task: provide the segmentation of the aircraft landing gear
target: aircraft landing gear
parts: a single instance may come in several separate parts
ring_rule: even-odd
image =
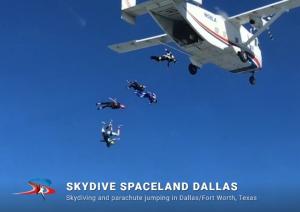
[[[241,61],[244,63],[248,62],[248,57],[246,52],[244,51],[239,51],[238,54],[237,54]]]
[[[254,73],[255,72],[253,72],[249,79],[249,83],[252,85],[255,85],[256,83],[256,79]]]
[[[191,75],[193,75],[197,74],[198,68],[198,67],[191,63],[192,64],[189,64],[188,68]]]

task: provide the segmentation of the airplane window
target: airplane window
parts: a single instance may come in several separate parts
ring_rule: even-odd
[[[239,38],[236,37],[235,40],[236,43],[239,43]]]

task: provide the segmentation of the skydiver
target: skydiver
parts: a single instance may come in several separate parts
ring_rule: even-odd
[[[129,89],[133,89],[135,91],[140,92],[144,92],[146,88],[146,86],[142,84],[138,83],[135,79],[135,81],[127,81],[128,83],[128,87]]]
[[[137,95],[142,98],[147,98],[149,100],[149,104],[156,103],[158,102],[156,94],[152,92],[138,92]]]
[[[125,109],[125,105],[122,104],[114,99],[110,98],[108,99],[112,101],[106,102],[104,102],[96,103],[96,106],[98,110],[107,108],[116,109]]]
[[[104,124],[101,131],[103,140],[101,141],[106,143],[107,147],[111,147],[110,146],[115,144],[117,139],[119,141],[120,131],[121,126],[119,124],[117,131],[114,132],[112,122],[111,122],[108,124],[104,123]]]
[[[157,62],[166,61],[168,62],[168,68],[170,64],[172,61],[175,65],[176,61],[176,59],[174,55],[167,49],[165,49],[166,52],[167,53],[161,56],[151,56],[151,59],[157,61]]]

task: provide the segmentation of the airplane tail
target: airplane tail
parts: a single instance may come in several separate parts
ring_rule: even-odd
[[[124,10],[135,6],[136,4],[136,0],[122,0],[121,5],[121,9]]]
[[[135,24],[136,19],[136,15],[129,10],[131,10],[135,8],[136,6],[136,0],[121,0],[121,8],[122,12],[121,19],[122,19],[127,22],[131,24]]]

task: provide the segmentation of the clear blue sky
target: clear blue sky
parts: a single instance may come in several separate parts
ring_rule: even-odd
[[[119,56],[106,47],[110,44],[160,34],[161,30],[149,16],[139,18],[136,27],[131,26],[120,20],[120,1],[82,0],[7,0],[1,2],[0,41],[0,138],[1,146],[0,151],[1,201],[19,201],[10,194],[27,188],[25,184],[31,178],[42,177],[51,178],[54,187],[61,192],[55,198],[62,199],[66,181],[83,181],[87,180],[106,181],[238,181],[243,192],[263,195],[270,201],[278,201],[283,194],[299,193],[300,103],[299,40],[300,24],[300,10],[295,10],[283,16],[272,28],[275,40],[270,42],[266,34],[260,37],[264,60],[264,68],[257,76],[257,84],[254,88],[248,84],[248,74],[232,74],[212,65],[207,65],[195,76],[190,76],[187,70],[188,60],[184,55],[177,54],[179,62],[169,69],[163,64],[156,64],[149,60],[150,55],[163,53],[163,47],[157,47]],[[216,12],[216,6],[232,15],[275,1],[242,1],[218,0],[203,2],[206,8]],[[110,120],[124,125],[121,138],[118,144],[109,149],[99,142],[101,121]],[[126,81],[135,79],[143,82],[158,95],[158,105],[150,105],[144,100],[138,98],[126,88]],[[126,111],[97,111],[94,104],[109,97],[116,97],[127,105]]]

